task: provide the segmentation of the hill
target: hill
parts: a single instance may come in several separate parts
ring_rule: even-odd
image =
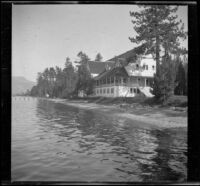
[[[13,76],[12,79],[12,95],[14,95],[24,93],[28,90],[27,89],[31,90],[31,88],[37,83],[27,80],[26,78],[22,77]]]

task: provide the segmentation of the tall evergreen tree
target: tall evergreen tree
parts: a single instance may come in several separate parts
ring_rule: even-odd
[[[76,86],[77,80],[77,75],[71,61],[70,62],[70,58],[66,58],[65,67],[63,70],[63,73],[65,81],[64,86],[64,90],[62,96],[65,97],[69,96],[70,95],[74,92]]]
[[[172,51],[176,51],[179,45],[180,44],[178,39],[181,38],[185,38],[186,34],[183,29],[184,29],[184,24],[181,25],[181,29],[179,26],[182,22],[180,19],[180,21],[176,21],[177,17],[177,15],[172,15],[177,11],[178,7],[163,5],[147,5],[143,6],[139,6],[144,9],[139,12],[130,12],[131,17],[133,17],[132,23],[134,24],[134,29],[137,34],[136,37],[129,37],[130,41],[134,43],[139,44],[144,44],[142,45],[146,47],[147,53],[150,53],[154,55],[156,60],[156,65],[159,70],[161,51],[164,48],[168,50],[169,53],[170,49]]]
[[[64,78],[62,70],[60,67],[56,66],[55,68],[56,78],[54,89],[54,96],[59,97],[60,97],[63,91],[64,87]]]
[[[42,72],[40,73],[38,73],[37,81],[37,85],[33,87],[30,93],[33,96],[39,96],[43,97],[48,95],[51,97],[67,97],[72,94],[75,89],[77,81],[77,74],[69,58],[67,58],[65,64],[65,66],[63,70],[59,67],[57,65],[54,69],[53,67],[47,68]]]
[[[176,77],[176,82],[177,86],[175,88],[175,94],[178,95],[185,95],[186,93],[186,81],[185,76],[186,78],[185,73],[185,71],[182,63],[179,63],[179,65]]]
[[[185,72],[185,85],[186,87],[185,92],[186,96],[188,92],[188,59],[186,55],[184,55],[183,61],[183,65]]]
[[[99,53],[98,53],[95,58],[95,62],[102,62],[103,58],[101,54]]]
[[[176,70],[174,61],[173,61],[169,55],[168,56],[164,56],[161,61],[160,68],[160,72],[159,76],[156,75],[154,79],[153,93],[155,94],[156,98],[157,98],[164,102],[172,95],[174,94],[175,81],[176,75]]]
[[[55,89],[56,75],[55,69],[52,67],[50,67],[49,72],[49,82],[48,80],[49,85],[48,89],[49,95],[50,97],[54,97],[54,90],[55,92],[54,88]]]
[[[179,48],[180,43],[179,39],[181,38],[186,39],[186,34],[184,31],[184,26],[181,20],[177,22],[177,15],[174,15],[178,8],[177,6],[157,5],[147,5],[139,7],[144,8],[139,12],[130,12],[130,16],[134,18],[132,21],[134,25],[134,29],[137,35],[134,37],[129,37],[132,43],[140,44],[145,50],[147,54],[150,53],[153,55],[156,61],[156,73],[154,83],[154,93],[158,99],[159,98],[167,95],[167,91],[171,92],[171,88],[166,87],[164,92],[158,89],[162,89],[162,83],[166,84],[170,84],[173,82],[163,82],[163,71],[163,67],[166,71],[166,66],[170,65],[169,59],[168,55],[176,53]],[[169,64],[164,65],[160,65],[165,62]],[[161,53],[165,53],[162,57]]]
[[[39,96],[38,89],[37,85],[36,85],[32,87],[30,94],[30,96]]]
[[[92,93],[92,85],[94,84],[90,82],[92,82],[92,78],[89,70],[88,61],[90,60],[88,56],[84,53],[82,52],[83,51],[79,52],[77,56],[79,57],[79,61],[75,63],[78,63],[78,79],[76,87],[76,93],[77,95],[79,91],[83,91],[88,95]]]

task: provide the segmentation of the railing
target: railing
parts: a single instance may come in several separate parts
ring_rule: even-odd
[[[123,83],[119,82],[121,83],[114,83],[106,84],[96,85],[95,83],[95,88],[105,87],[116,86],[129,86],[127,87],[133,86],[137,87],[138,86],[142,86],[138,83]]]

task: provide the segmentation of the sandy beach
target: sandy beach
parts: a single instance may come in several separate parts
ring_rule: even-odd
[[[148,107],[144,107],[140,105],[132,105],[128,107],[123,107],[123,105],[119,105],[115,104],[111,105],[105,105],[93,103],[88,103],[87,101],[79,100],[54,99],[50,99],[51,101],[83,109],[92,110],[96,110],[105,114],[115,116],[121,118],[128,119],[141,122],[142,123],[149,126],[161,128],[170,128],[187,127],[187,110],[175,110],[172,108]]]

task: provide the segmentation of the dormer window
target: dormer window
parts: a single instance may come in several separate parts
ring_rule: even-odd
[[[107,64],[106,63],[105,68],[107,71],[110,70],[110,66]]]
[[[148,65],[144,64],[142,68],[144,69],[142,70],[148,70]]]

